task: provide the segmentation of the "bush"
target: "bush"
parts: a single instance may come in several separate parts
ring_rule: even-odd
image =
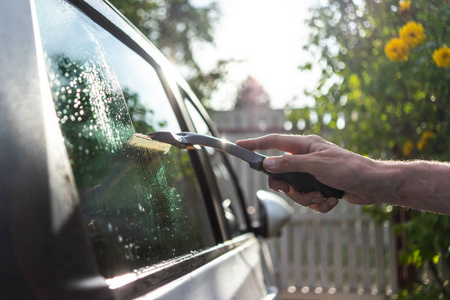
[[[315,59],[300,68],[305,71],[318,66],[322,73],[319,85],[304,93],[314,98],[315,106],[298,109],[292,108],[289,118],[295,125],[298,121],[304,128],[303,133],[314,133],[322,135],[337,144],[355,152],[377,159],[409,160],[418,159],[450,161],[450,127],[449,123],[450,103],[450,40],[450,5],[448,1],[430,0],[398,1],[329,0],[327,4],[312,9],[308,24],[312,31],[305,49],[316,55]],[[450,217],[418,211],[408,211],[409,219],[395,226],[396,233],[406,234],[406,247],[398,254],[401,264],[413,266],[420,271],[427,269],[426,273],[418,272],[414,283],[394,297],[401,298],[410,298],[414,295],[436,298],[449,297],[448,285],[450,258]],[[391,220],[401,209],[385,205],[367,208],[378,220]]]

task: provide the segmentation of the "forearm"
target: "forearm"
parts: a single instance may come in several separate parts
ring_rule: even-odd
[[[379,178],[385,187],[387,187],[384,193],[380,193],[380,197],[386,197],[386,199],[377,199],[383,202],[408,207],[415,209],[430,211],[446,214],[450,214],[450,164],[444,163],[421,161],[415,161],[413,162],[378,162],[381,176]]]
[[[269,135],[260,138],[238,141],[238,144],[251,150],[277,149],[291,154],[264,160],[264,168],[273,173],[296,172],[304,172],[312,174],[319,181],[329,186],[345,191],[342,199],[352,204],[369,205],[376,203],[386,203],[450,215],[450,163],[443,163],[424,161],[402,162],[386,162],[373,160],[341,148],[317,136]],[[331,198],[323,200],[314,192],[304,194],[294,191],[285,183],[272,181],[269,183],[272,189],[284,191],[292,200],[302,205],[309,206],[321,212],[327,212],[338,203]]]

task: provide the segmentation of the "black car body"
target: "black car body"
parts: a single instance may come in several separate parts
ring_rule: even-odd
[[[275,234],[288,215],[281,212],[269,225],[270,205],[261,214],[260,227],[250,222],[238,183],[225,155],[212,149],[184,150],[139,138],[139,134],[159,130],[199,132],[205,134],[218,135],[209,117],[186,83],[156,48],[110,5],[104,1],[17,0],[0,3],[0,187],[0,297],[6,299],[127,299],[143,297],[147,299],[274,299],[278,297],[269,253],[261,235]]]

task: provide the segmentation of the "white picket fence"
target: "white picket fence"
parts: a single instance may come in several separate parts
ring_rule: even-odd
[[[298,209],[290,225],[286,227],[280,239],[274,243],[274,248],[277,254],[278,260],[280,285],[283,291],[299,296],[303,294],[338,294],[369,295],[382,295],[389,294],[396,290],[395,257],[392,247],[394,241],[389,229],[389,224],[378,225],[365,215],[357,211],[341,212],[347,208],[345,203],[341,203],[335,210],[327,214],[315,214],[302,208]]]
[[[279,285],[281,287],[283,299],[327,299],[331,296],[335,299],[384,299],[385,295],[397,291],[395,240],[388,223],[380,225],[375,223],[367,214],[363,214],[360,207],[342,201],[328,214],[320,214],[291,202],[296,210],[290,223],[284,230],[280,238],[272,240],[269,245],[275,255]],[[246,138],[255,137],[274,132],[287,133],[283,126],[285,122],[283,111],[262,111],[254,110],[250,113],[243,111],[221,112],[212,113],[216,123],[223,136],[230,141]],[[249,206],[256,205],[256,191],[260,189],[268,190],[267,177],[249,168],[247,164],[230,156],[230,160],[236,171]]]

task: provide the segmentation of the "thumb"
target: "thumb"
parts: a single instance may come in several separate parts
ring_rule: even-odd
[[[266,170],[273,173],[296,172],[306,172],[310,173],[309,168],[310,164],[306,158],[307,155],[282,155],[284,156],[272,157],[268,157],[263,161],[263,165]]]

